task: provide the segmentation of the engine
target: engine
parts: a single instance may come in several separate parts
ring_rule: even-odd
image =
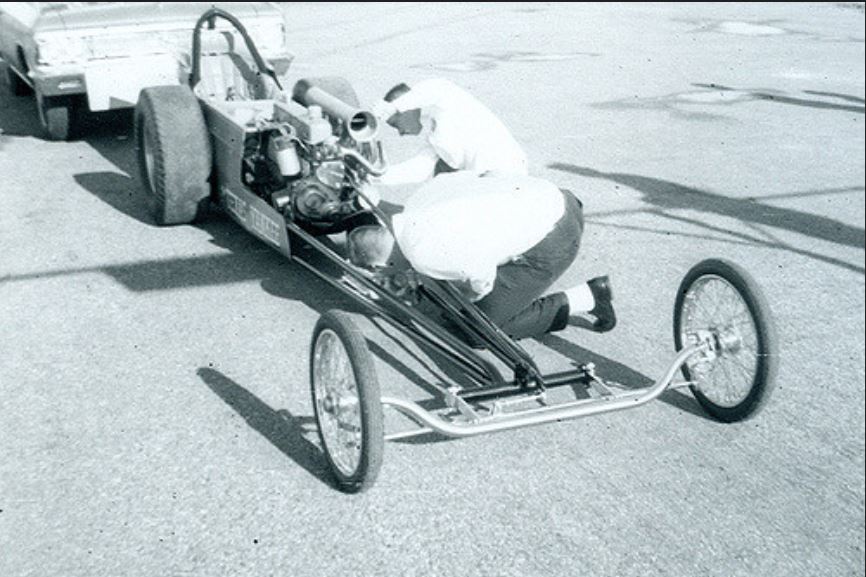
[[[294,98],[301,102],[275,102],[274,116],[246,138],[242,170],[243,182],[259,196],[272,204],[304,229],[314,234],[331,234],[372,220],[368,208],[357,191],[367,186],[369,176],[383,175],[386,165],[381,145],[377,138],[376,118],[369,112],[352,107],[321,89],[305,84],[299,97],[297,85]]]

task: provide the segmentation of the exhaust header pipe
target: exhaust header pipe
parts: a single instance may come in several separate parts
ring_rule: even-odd
[[[347,103],[328,92],[315,86],[309,80],[300,80],[294,85],[292,98],[305,106],[317,105],[328,115],[341,120],[344,124],[350,136],[357,142],[370,142],[376,137],[378,130],[378,121],[372,112],[357,108]]]

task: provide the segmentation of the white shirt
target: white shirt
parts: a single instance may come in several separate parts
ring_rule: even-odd
[[[471,95],[450,81],[442,79],[430,79],[415,84],[410,91],[394,101],[395,107],[401,111],[420,109],[422,114],[422,122],[430,128],[427,136],[429,148],[414,158],[392,167],[381,181],[385,184],[399,184],[424,181],[432,175],[436,159],[440,158],[455,170],[467,170],[482,174],[491,171],[524,175],[529,171],[526,155],[504,124],[487,108]]]
[[[422,186],[406,203],[404,212],[393,217],[393,226],[397,243],[406,258],[418,272],[437,279],[468,282],[477,301],[492,290],[496,277],[497,267],[524,253],[542,240],[564,214],[565,204],[562,192],[551,182],[529,176],[509,175],[478,176],[472,173],[459,172],[441,175]]]

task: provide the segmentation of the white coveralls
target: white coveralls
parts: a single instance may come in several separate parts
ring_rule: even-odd
[[[413,158],[392,166],[379,182],[386,185],[419,183],[427,180],[433,176],[437,162],[441,160],[454,170],[483,174],[491,172],[507,174],[526,175],[528,171],[526,155],[504,124],[486,107],[470,94],[450,81],[443,79],[430,79],[418,83],[407,93],[389,103],[392,111],[402,112],[415,109],[421,109],[421,122],[428,128],[426,149]]]

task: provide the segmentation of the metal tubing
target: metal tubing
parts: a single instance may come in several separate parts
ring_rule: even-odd
[[[537,388],[531,389],[512,381],[504,386],[498,387],[487,387],[476,389],[464,389],[457,393],[457,397],[470,402],[478,402],[498,398],[522,394],[540,390]],[[588,378],[584,370],[579,369],[543,376],[545,388],[551,388],[561,386],[569,385],[581,382],[585,382]]]
[[[376,116],[372,112],[354,107],[328,92],[311,84],[307,79],[301,79],[295,86],[293,90],[293,98],[300,103],[308,107],[314,105],[321,107],[326,113],[343,121],[350,136],[358,142],[369,142],[376,137],[378,129]]]
[[[446,354],[473,380],[480,383],[490,383],[489,375],[476,366],[470,364],[464,358],[455,355],[453,351],[408,324],[397,318],[388,310],[374,301],[356,292],[351,292],[352,296],[371,311],[399,330],[409,333],[427,345],[432,347],[442,354]],[[350,292],[343,284],[320,271],[309,263],[293,255],[295,261],[309,271],[335,288],[343,292]]]
[[[479,308],[475,306],[452,285],[445,281],[436,281],[436,285],[444,294],[457,303],[457,305],[473,323],[468,324],[469,330],[476,333],[482,339],[490,342],[494,351],[498,351],[503,361],[508,363],[512,368],[521,362],[537,372],[537,368],[532,358],[518,345],[491,321]],[[452,308],[451,312],[460,313]],[[461,319],[465,323],[466,319]]]
[[[587,376],[586,369],[579,369],[555,373],[544,376],[544,383],[547,388],[574,384],[579,382],[586,381],[589,377]]]
[[[340,154],[344,157],[349,157],[362,165],[367,172],[376,177],[384,176],[388,169],[388,164],[385,162],[381,162],[377,165],[372,164],[361,154],[353,149],[341,146],[339,148]],[[381,151],[381,142],[377,143]],[[372,203],[369,203],[373,206],[376,206]],[[368,202],[370,200],[365,198]]]
[[[465,401],[474,402],[479,402],[491,399],[524,394],[532,390],[512,382],[504,386],[496,387],[485,387],[477,389],[465,389],[460,391],[457,396]]]
[[[417,429],[385,435],[384,440],[387,441],[394,441],[417,437],[435,432],[433,429],[425,428],[417,428]]]
[[[230,23],[241,35],[249,52],[252,57],[259,72],[266,74],[274,80],[279,90],[284,90],[275,71],[267,64],[244,26],[235,16],[220,8],[212,7],[202,14],[194,26],[192,49],[192,66],[189,83],[190,87],[194,88],[201,78],[201,30],[205,22],[209,22],[212,28],[217,17],[224,19]]]
[[[676,372],[694,354],[704,350],[705,344],[691,346],[680,352],[665,374],[650,387],[637,391],[632,391],[597,399],[585,399],[553,406],[548,406],[505,415],[486,418],[464,424],[448,422],[432,414],[413,402],[389,397],[381,397],[382,404],[393,408],[422,426],[449,437],[465,437],[507,430],[621,410],[640,406],[657,398],[668,388]]]
[[[354,266],[348,263],[333,251],[294,223],[287,220],[287,226],[290,231],[318,250],[322,254],[370,291],[375,293],[393,309],[399,311],[442,342],[437,342],[410,323],[397,318],[393,311],[368,299],[363,298],[360,294],[347,288],[302,259],[293,251],[292,258],[317,276],[343,292],[351,295],[374,311],[393,326],[416,337],[447,355],[471,375],[475,381],[490,384],[501,384],[505,382],[498,370],[494,365],[476,353],[467,345],[416,311],[406,305],[357,271]]]
[[[462,296],[457,289],[445,281],[435,281],[430,285],[424,287],[426,294],[444,310],[450,314],[451,318],[461,329],[486,343],[488,349],[513,371],[517,373],[519,368],[525,370],[531,380],[542,381],[541,376],[533,359],[518,345],[511,338],[506,335],[479,309]]]

